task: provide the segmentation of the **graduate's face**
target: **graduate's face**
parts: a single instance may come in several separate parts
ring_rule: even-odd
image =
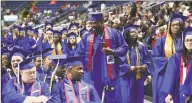
[[[62,39],[65,39],[67,34],[67,32],[63,32],[62,37]]]
[[[77,34],[78,34],[78,30],[77,27],[72,27],[71,30],[71,32],[73,32]]]
[[[22,78],[23,82],[28,83],[33,83],[35,81],[36,77],[36,67],[33,67],[33,68],[26,70],[22,70],[21,73]]]
[[[58,77],[64,78],[66,74],[66,67],[64,66],[60,66],[62,67],[58,67],[56,74]]]
[[[23,31],[21,31],[20,34],[20,36],[25,36],[25,32]]]
[[[17,74],[18,72],[17,64],[21,63],[23,60],[24,59],[20,56],[12,56],[11,61],[11,65],[14,73]]]
[[[59,35],[54,35],[53,38],[54,43],[55,42],[59,41]]]
[[[178,34],[180,32],[181,26],[180,22],[177,20],[173,20],[175,21],[171,22],[171,33],[174,35]]]
[[[185,44],[186,49],[190,52],[192,52],[192,35],[187,35],[185,38],[184,44]]]
[[[92,28],[97,31],[98,30],[100,30],[102,26],[102,22],[100,22],[92,21],[91,24],[92,24]]]
[[[35,59],[35,65],[36,67],[40,67],[41,63],[41,57],[39,57]]]
[[[83,66],[74,66],[70,69],[72,70],[70,71],[72,75],[72,80],[79,81],[80,81],[83,76],[84,72],[83,70]]]
[[[132,40],[136,40],[138,37],[138,31],[136,29],[132,29],[129,31],[130,35],[130,36]]]
[[[69,37],[69,41],[71,45],[76,44],[76,37]]]
[[[48,70],[52,65],[51,58],[50,60],[47,56],[44,60],[43,66],[44,64],[45,68],[46,66]]]

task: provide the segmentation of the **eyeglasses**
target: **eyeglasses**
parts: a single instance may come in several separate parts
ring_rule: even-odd
[[[186,39],[185,41],[186,43],[190,43],[191,42],[192,44],[192,39]]]

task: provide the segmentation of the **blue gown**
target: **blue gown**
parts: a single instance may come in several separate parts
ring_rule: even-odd
[[[186,95],[188,96],[192,96],[192,81],[191,77],[192,73],[192,65],[191,65],[190,65],[186,78],[182,88],[182,92]],[[192,64],[192,60],[191,63]]]
[[[64,48],[62,48],[62,53],[67,55],[68,56],[74,56],[75,51],[76,53],[77,47],[79,45],[76,44],[74,49],[70,48],[67,46]]]
[[[144,72],[141,72],[141,78],[138,80],[136,80],[136,72],[132,72],[128,70],[130,70],[130,66],[136,66],[137,63],[136,58],[136,52],[135,47],[133,47],[128,50],[129,52],[130,61],[131,65],[128,64],[128,61],[126,61],[124,65],[120,65],[123,66],[124,66],[124,71],[122,71],[122,76],[120,78],[121,88],[122,102],[120,103],[143,103],[144,97],[144,84],[145,78],[150,72],[150,68],[146,68],[148,69]],[[140,62],[140,66],[145,64],[149,67],[151,67],[150,64],[150,55],[149,55],[147,47],[144,44],[140,43],[139,44],[138,43],[139,47]]]
[[[74,102],[75,98],[77,98],[78,102],[79,103],[80,103],[79,89],[77,84],[73,84],[73,88],[75,93],[75,96],[73,95],[72,88],[70,85],[69,81],[66,79],[64,79],[55,85],[54,86],[52,92],[53,98],[51,98],[51,100],[47,103],[69,103],[66,101],[70,101],[70,103]],[[86,83],[82,80],[81,79],[80,86],[80,87],[82,99],[84,102],[85,103],[101,103],[101,101],[95,89],[92,85]]]
[[[182,86],[182,84],[180,84],[180,72],[181,58],[182,54],[181,52],[174,54],[173,54],[171,58],[169,60],[167,66],[167,70],[166,68],[165,74],[162,85],[161,90],[161,92],[165,93],[166,97],[169,93],[170,94],[173,96],[173,102],[176,103],[184,103],[186,98],[183,94],[181,89],[182,89],[183,84]],[[190,62],[190,66],[192,66],[192,62]]]
[[[161,86],[164,76],[167,63],[168,59],[165,55],[164,47],[165,45],[166,36],[164,36],[162,37],[157,39],[157,40],[153,48],[152,47],[152,52],[153,62],[155,66],[154,71],[152,73],[153,76],[152,81],[153,97],[153,102],[156,103],[164,103],[164,100],[166,96],[160,93],[160,90]],[[174,40],[174,44],[176,49],[176,53],[177,52],[181,51],[183,46],[182,43],[182,39],[181,37],[176,40]]]
[[[22,86],[14,83],[15,79],[12,79],[8,82],[7,83],[4,89],[6,90],[2,91],[2,94],[4,98],[3,99],[5,103],[21,103],[25,100],[27,96],[33,96],[37,97],[41,95],[43,95],[49,98],[51,95],[49,91],[49,89],[47,85],[48,84],[46,84],[42,82],[40,82],[36,80],[34,83],[34,91],[39,91],[37,92],[33,92],[33,90],[31,95],[32,84],[25,84],[24,82],[24,87],[23,91],[24,91],[23,93],[17,90],[20,90],[20,86]]]
[[[101,50],[100,42],[104,42],[105,41],[104,36],[102,37],[99,36],[99,34],[95,35],[94,38],[93,46],[92,65],[91,69],[88,73],[87,70],[88,58],[91,32],[85,34],[79,43],[78,47],[76,51],[75,56],[82,55],[80,56],[85,56],[85,64],[84,76],[83,80],[88,83],[94,86],[98,93],[101,99],[103,88],[104,86],[109,85],[114,87],[116,89],[115,90],[110,92],[106,92],[105,102],[108,103],[121,103],[120,86],[120,82],[119,78],[120,72],[119,72],[121,68],[118,66],[125,61],[125,57],[128,47],[122,35],[118,30],[107,27],[107,29],[110,41],[110,48],[114,50],[115,54],[114,58],[115,62],[116,63],[112,64],[112,71],[113,79],[108,78],[107,63],[106,56]]]

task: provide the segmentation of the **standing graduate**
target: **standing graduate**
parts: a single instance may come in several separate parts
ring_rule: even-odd
[[[183,46],[182,45],[182,31],[184,26],[184,22],[186,18],[186,17],[183,16],[178,14],[173,14],[173,15],[170,20],[168,26],[168,31],[167,35],[162,37],[158,39],[157,40],[153,48],[152,49],[152,55],[155,67],[153,73],[152,72],[153,78],[152,82],[153,94],[153,102],[156,103],[164,103],[165,95],[160,93],[160,90],[164,76],[166,69],[167,62],[170,57],[175,53],[181,51]]]
[[[128,47],[120,31],[111,28],[103,24],[103,14],[100,12],[93,12],[92,11],[90,20],[92,21],[92,27],[94,30],[86,34],[79,43],[78,47],[76,51],[75,55],[81,55],[85,57],[85,69],[84,76],[83,80],[88,83],[93,85],[97,91],[101,99],[103,88],[107,85],[114,88],[114,90],[110,92],[106,92],[105,97],[105,103],[121,103],[120,87],[119,76],[119,72],[121,68],[119,66],[121,62],[122,64],[125,60],[125,57]]]
[[[191,77],[192,73],[192,64],[189,68],[185,81],[182,87],[182,93],[187,96],[186,101],[185,99],[185,103],[189,103],[192,102],[192,81]],[[191,62],[192,62],[192,61],[191,60]]]
[[[147,64],[149,64],[150,60],[148,50],[146,46],[142,43],[137,40],[138,36],[138,29],[137,31],[138,26],[136,25],[128,25],[124,27],[124,37],[129,47],[129,48],[126,55],[127,61],[124,63],[128,64],[128,67],[124,69],[120,78],[121,78],[121,86],[122,102],[120,103],[143,103],[144,101],[144,82],[146,77],[145,73],[146,75]]]
[[[65,65],[66,63],[66,68],[62,68],[65,69],[66,69],[66,76],[63,80],[56,84],[53,88],[52,95],[54,95],[52,99],[51,101],[50,99],[50,103],[101,103],[100,99],[94,87],[91,85],[87,83],[82,80],[83,74],[83,62],[82,62],[84,58],[80,57],[69,57],[66,59],[62,60],[62,62],[60,62],[60,65]]]
[[[17,78],[11,79],[6,85],[4,89],[5,89],[2,93],[2,94],[4,97],[3,99],[5,103],[27,103],[31,102],[40,103],[42,102],[45,103],[48,99],[50,95],[50,93],[48,87],[46,83],[39,82],[36,77],[36,70],[35,66],[32,61],[33,58],[29,58],[27,59],[19,64],[18,63],[19,67],[20,70],[18,70],[19,74],[19,76],[17,76]],[[22,77],[20,78],[18,79],[18,77]]]
[[[51,45],[53,41],[53,33],[54,33],[53,29],[49,28],[45,33],[43,37],[42,41],[38,42],[38,46],[40,47],[39,50],[44,50],[48,48],[51,48]]]
[[[189,69],[190,68],[192,67],[192,27],[189,27],[185,29],[184,34],[183,45],[183,49],[182,51],[172,55],[168,62],[167,67],[161,89],[161,91],[167,95],[166,99],[165,97],[165,102],[167,103],[171,103],[170,102],[172,99],[174,103],[184,103],[187,96],[183,95],[182,90],[183,83],[185,82],[186,76]]]
[[[64,48],[62,48],[62,52],[68,56],[74,56],[75,51],[76,51],[78,46],[77,43],[77,35],[73,32],[72,32],[68,34],[67,37],[67,42],[68,40],[66,47]]]

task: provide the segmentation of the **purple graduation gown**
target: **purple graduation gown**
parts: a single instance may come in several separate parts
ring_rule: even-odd
[[[185,81],[182,88],[182,92],[186,95],[192,96],[192,78],[191,80],[192,72],[192,59],[190,63],[191,64],[188,71]]]
[[[153,62],[155,66],[154,70],[152,74],[153,76],[152,81],[153,97],[153,102],[156,103],[164,103],[164,100],[166,96],[165,95],[160,93],[160,90],[164,76],[167,63],[168,59],[167,57],[166,59],[164,48],[165,44],[166,36],[164,36],[162,37],[157,39],[157,40],[153,48],[152,47],[152,52]],[[182,39],[181,37],[176,40],[174,40],[175,48],[176,48],[176,52],[178,52],[182,50]]]
[[[76,56],[79,55],[85,56],[85,65],[84,76],[83,80],[88,83],[93,85],[97,91],[101,99],[103,87],[106,85],[114,86],[115,90],[110,92],[106,92],[105,103],[121,103],[120,86],[119,77],[120,73],[119,71],[120,69],[119,64],[125,61],[125,57],[128,47],[122,35],[118,30],[107,27],[107,29],[110,41],[110,48],[114,50],[115,54],[114,58],[115,62],[116,63],[112,64],[112,71],[113,79],[108,78],[107,63],[106,56],[101,50],[100,42],[104,42],[105,41],[104,36],[102,37],[100,37],[98,33],[97,36],[95,33],[94,38],[93,47],[92,62],[92,66],[90,71],[88,73],[87,70],[88,58],[91,32],[85,34],[79,43],[77,50],[75,54]]]
[[[183,84],[180,84],[180,70],[181,60],[182,52],[178,52],[180,53],[173,54],[169,60],[166,68],[165,74],[162,85],[161,90],[162,94],[163,93],[167,96],[169,94],[171,94],[173,97],[173,102],[176,103],[184,103],[186,98],[186,96],[184,96],[181,89],[182,89]],[[190,62],[190,66],[192,66],[192,62]]]
[[[143,103],[144,101],[144,85],[145,77],[146,77],[149,72],[150,74],[150,70],[148,67],[147,69],[145,72],[141,72],[141,78],[138,80],[136,80],[136,72],[132,72],[128,70],[130,70],[130,66],[136,66],[136,54],[135,47],[129,48],[129,52],[130,60],[131,65],[128,65],[128,61],[125,62],[126,65],[124,65],[124,71],[122,72],[122,76],[120,78],[121,88],[122,102],[120,103]],[[137,44],[139,45],[140,65],[146,64],[149,67],[151,67],[150,64],[150,55],[149,55],[147,47],[141,43]],[[127,64],[127,68],[126,66]]]
[[[67,103],[67,101],[70,101],[70,103],[74,103],[75,98],[72,92],[72,88],[73,90],[74,89],[75,94],[78,101],[78,103],[81,103],[79,102],[80,100],[79,95],[80,95],[78,91],[79,91],[78,85],[77,84],[73,84],[73,88],[71,86],[68,80],[66,79],[61,80],[59,83],[58,83],[54,85],[52,92],[53,97],[51,99],[48,103]],[[80,85],[82,100],[86,103],[101,103],[101,101],[95,89],[92,85],[86,83],[82,80],[81,79]],[[89,97],[89,99],[86,98]]]
[[[31,96],[31,94],[32,84],[24,84],[24,92],[23,94],[17,91],[16,87],[17,89],[17,87],[14,83],[14,82],[16,78],[15,78],[13,79],[12,79],[9,81],[7,83],[4,89],[5,89],[2,93],[3,97],[4,97],[3,99],[5,103],[22,103],[25,99],[27,96]],[[40,92],[33,92],[33,96],[37,96],[35,97],[42,95],[47,96],[49,99],[50,94],[51,95],[47,84],[42,82],[40,82],[36,80],[34,84],[34,90],[40,90]],[[18,86],[20,86],[19,84]]]

